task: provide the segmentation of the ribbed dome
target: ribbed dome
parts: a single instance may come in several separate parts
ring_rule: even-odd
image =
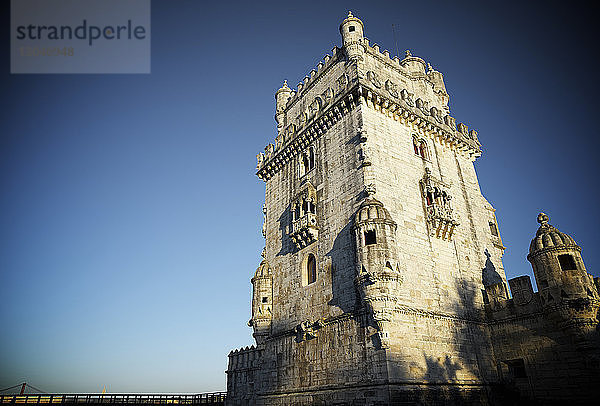
[[[260,264],[255,273],[254,278],[258,278],[269,277],[271,274],[270,268],[266,260],[263,259]]]
[[[382,220],[393,222],[393,221],[388,211],[381,202],[376,199],[372,197],[369,197],[364,200],[359,209],[356,215],[356,221],[359,222],[367,220],[373,220],[377,219]]]
[[[540,225],[539,229],[537,231],[535,238],[531,241],[529,253],[530,256],[542,250],[552,248],[574,248],[580,251],[580,248],[574,240],[574,239],[567,234],[561,232],[552,225],[548,224],[549,218],[545,213],[541,213],[537,216],[537,220]]]

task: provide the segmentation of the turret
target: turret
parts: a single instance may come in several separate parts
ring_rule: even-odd
[[[342,46],[349,60],[358,60],[363,58],[364,49],[363,40],[363,34],[364,26],[361,20],[353,16],[350,11],[347,18],[340,24],[340,32],[342,36]]]
[[[447,112],[448,108],[449,97],[448,93],[447,93],[442,73],[436,70],[428,63],[428,68],[427,75],[429,79],[433,84],[434,88],[433,89],[436,94],[441,98],[442,104]]]
[[[424,60],[418,57],[413,56],[409,50],[405,50],[405,58],[400,62],[401,66],[405,67],[411,74],[419,76],[426,74],[426,64]]]
[[[272,322],[272,305],[273,301],[272,292],[272,278],[270,268],[266,260],[263,260],[257,269],[254,276],[251,280],[253,287],[252,312],[252,318],[248,323],[254,330],[254,337],[258,346],[269,336]]]
[[[549,219],[546,214],[540,213],[537,218],[540,227],[532,241],[527,259],[531,262],[541,298],[542,304],[547,311],[557,311],[562,323],[568,326],[581,326],[596,322],[596,313],[600,304],[599,297],[593,278],[586,270],[581,254],[581,249],[571,236],[561,232],[548,223]]]
[[[288,101],[291,96],[292,90],[288,87],[286,79],[283,85],[280,89],[278,89],[275,95],[276,103],[276,111],[275,118],[277,125],[278,133],[280,133],[283,128],[285,124],[285,109]]]
[[[354,281],[362,301],[373,320],[383,348],[387,347],[388,331],[387,325],[391,320],[392,312],[402,280],[397,257],[395,236],[397,225],[393,220],[384,205],[373,196],[375,192],[374,186],[370,185],[366,189],[367,196],[355,215],[354,226],[357,257],[357,275]]]

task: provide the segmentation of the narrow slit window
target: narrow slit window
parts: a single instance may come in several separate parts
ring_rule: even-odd
[[[426,159],[428,158],[427,147],[425,141],[421,141],[419,145],[419,155],[422,157],[420,158]]]
[[[308,284],[313,284],[316,280],[316,259],[314,255],[310,253],[307,262],[307,280]]]
[[[490,231],[492,235],[497,237],[498,235],[498,231],[497,227],[495,223],[490,221],[489,223]]]
[[[371,245],[376,244],[376,234],[375,230],[368,230],[364,232],[365,241],[365,245]]]
[[[414,152],[416,155],[420,155],[418,143],[416,138],[413,137],[413,144]]]

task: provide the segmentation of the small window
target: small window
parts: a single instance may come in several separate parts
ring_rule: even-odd
[[[489,223],[490,231],[492,235],[498,237],[498,231],[497,227],[495,223],[490,221]]]
[[[565,271],[568,270],[575,270],[577,269],[573,256],[568,254],[564,254],[562,255],[558,255],[559,265],[560,263],[561,270]]]
[[[509,374],[510,374],[512,378],[526,378],[527,376],[524,361],[523,359],[513,359],[515,360],[504,361],[507,365],[509,370]]]
[[[376,244],[376,234],[375,230],[368,230],[364,232],[365,244],[366,245],[371,245]]]
[[[268,297],[262,297],[262,303],[267,303],[268,301]]]
[[[355,26],[349,26],[349,32],[354,32],[355,30]]]
[[[313,284],[316,280],[316,260],[314,255],[313,254],[309,254],[307,262],[307,280],[308,284]]]
[[[427,145],[425,141],[421,140],[419,144],[419,155],[424,159],[428,159],[428,156]]]
[[[433,199],[432,194],[429,190],[426,194],[426,198],[427,206],[429,206],[433,204]]]

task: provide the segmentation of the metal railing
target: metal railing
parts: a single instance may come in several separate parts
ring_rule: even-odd
[[[34,394],[12,395],[0,395],[0,404],[4,405],[9,404],[53,404],[57,405],[74,404],[102,404],[125,405],[133,404],[154,405],[225,405],[226,392],[216,392],[214,393],[190,394]]]

